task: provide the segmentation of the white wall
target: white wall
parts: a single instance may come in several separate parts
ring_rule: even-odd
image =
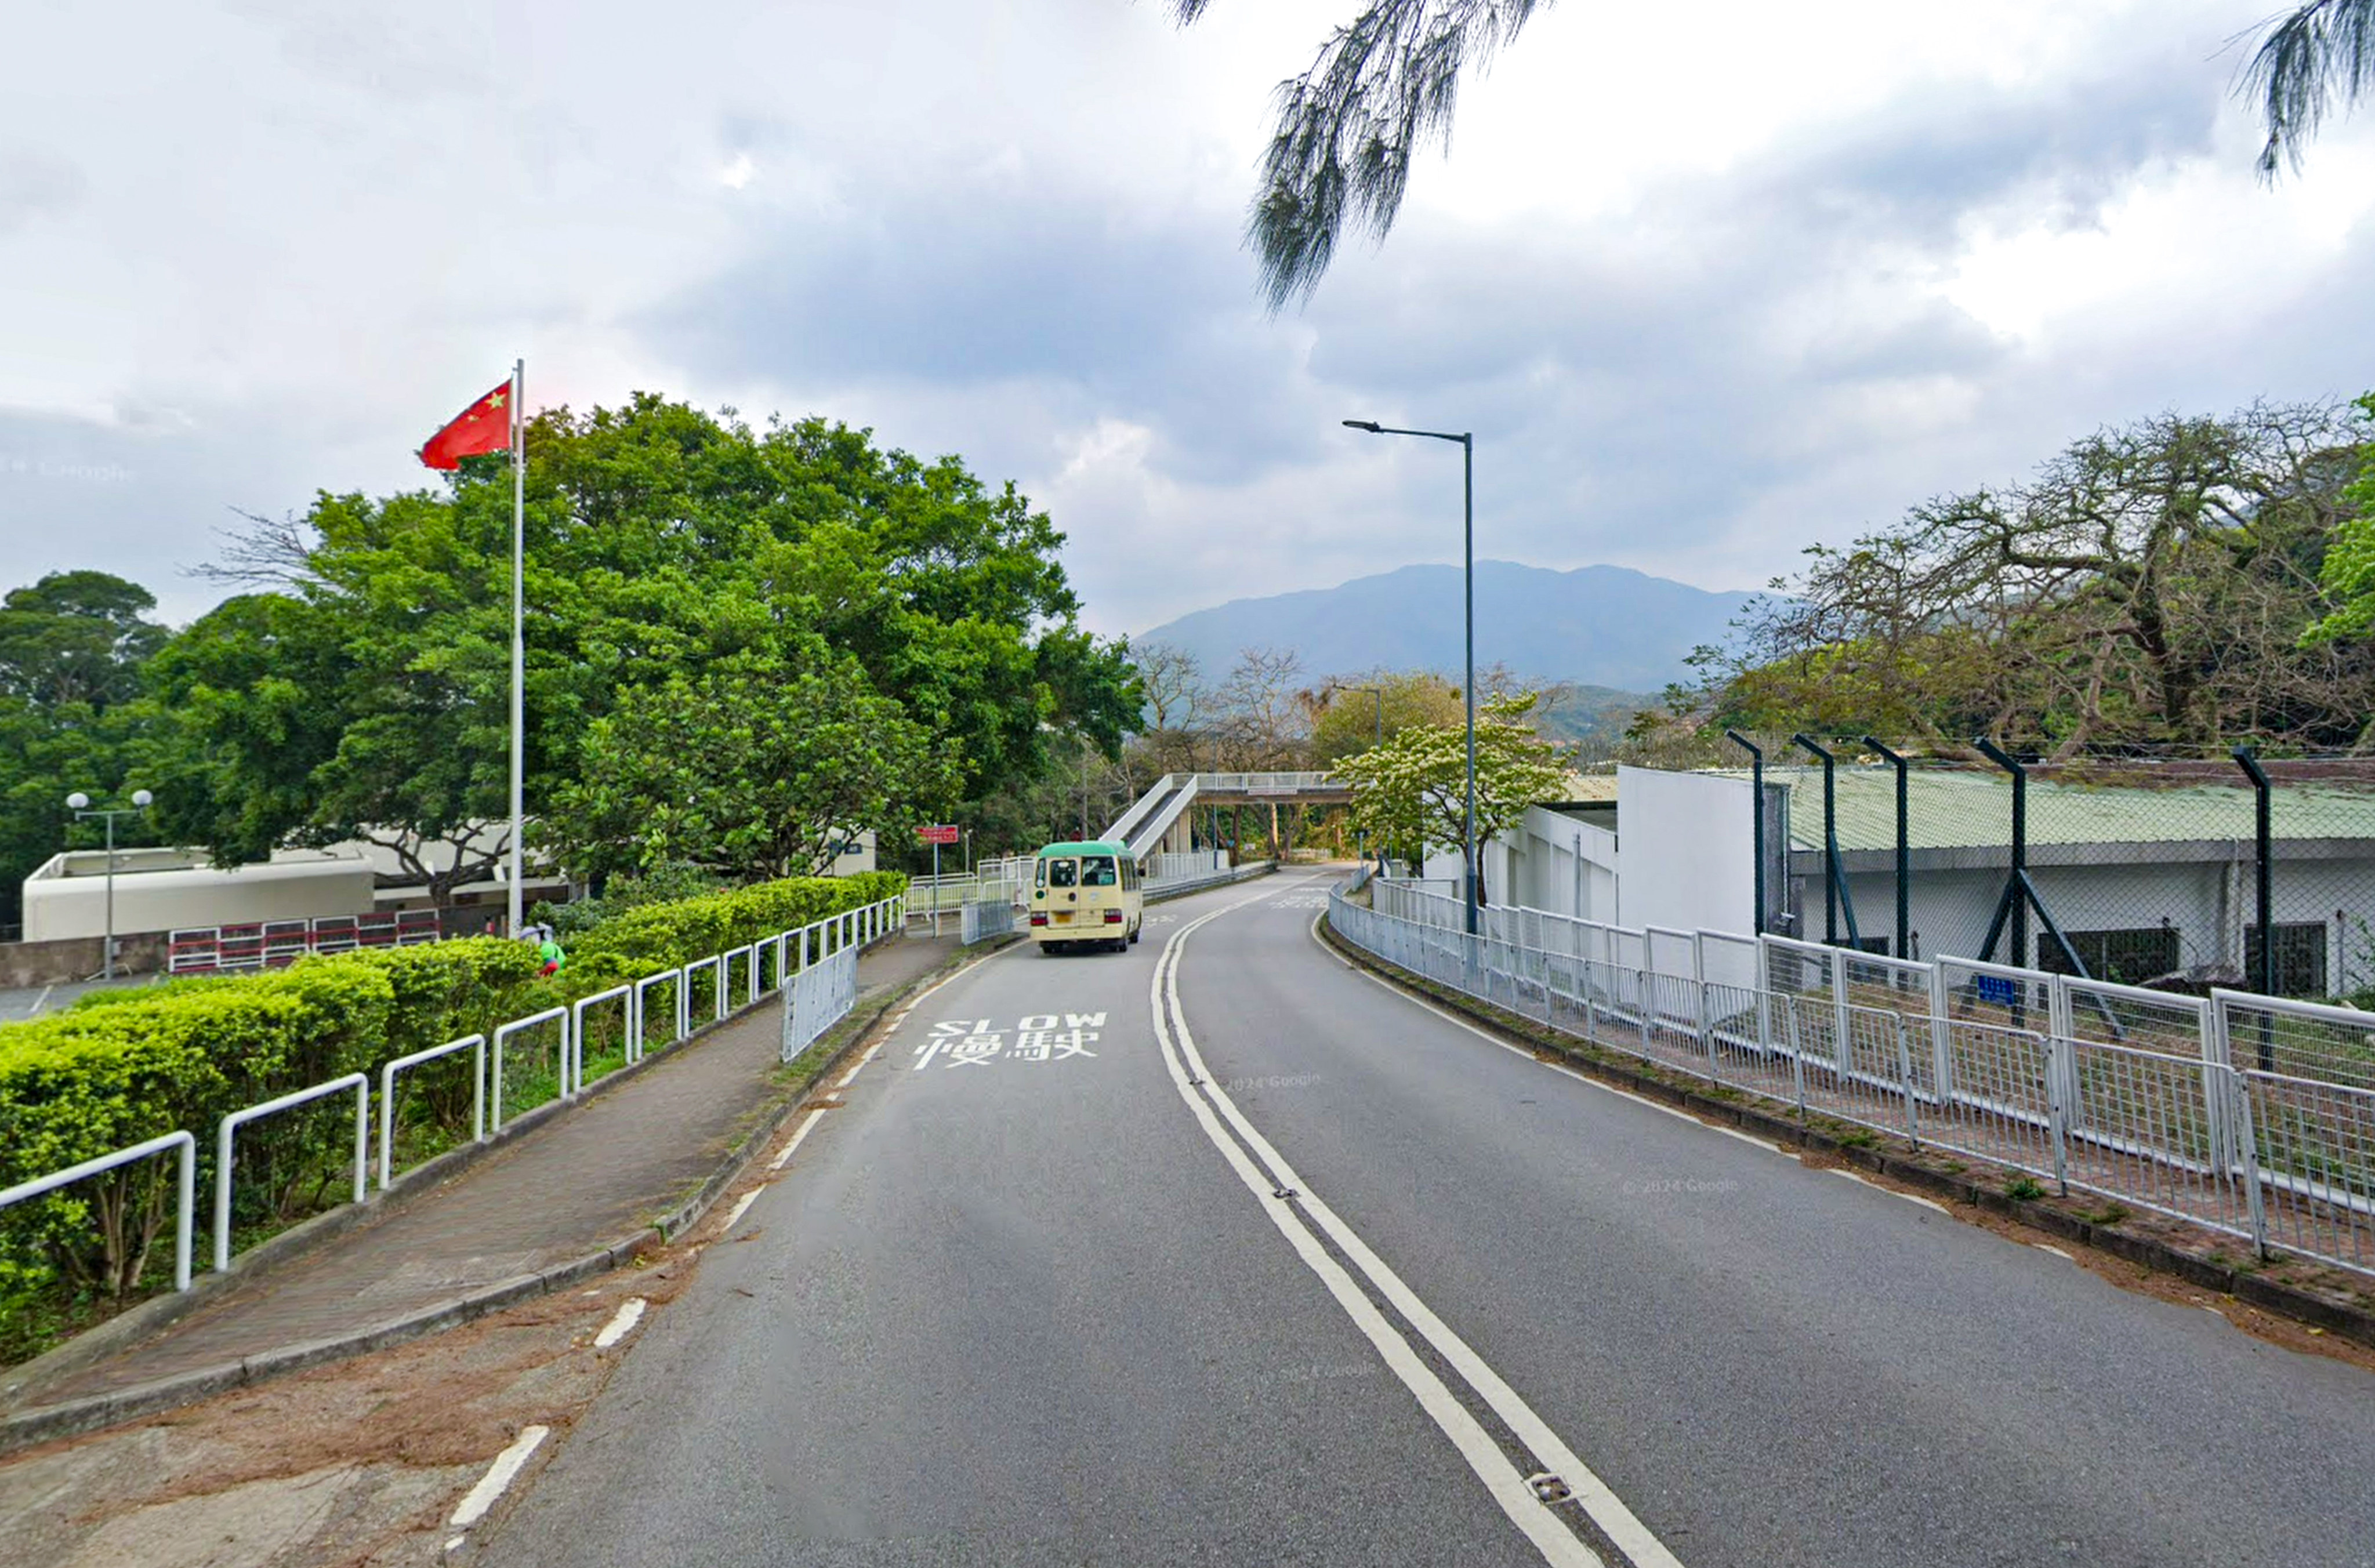
[[[1651,925],[1677,929],[1746,933],[1751,927],[1755,877],[1751,782],[1743,778],[1620,767],[1618,773],[1619,824],[1629,874],[1621,884],[1619,924],[1635,927]]]
[[[372,913],[375,876],[370,860],[355,851],[278,851],[270,862],[226,871],[211,867],[191,851],[120,851],[113,880],[113,928],[118,934]],[[61,854],[35,870],[24,882],[24,936],[28,942],[102,936],[107,928],[107,855],[103,851]]]

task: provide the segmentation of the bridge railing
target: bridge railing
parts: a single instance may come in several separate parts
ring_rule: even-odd
[[[2103,1038],[2120,1014],[2090,1006],[2101,987],[2054,988],[2063,977],[1955,960],[1870,965],[1867,956],[1780,938],[1623,928],[1544,911],[1498,906],[1467,937],[1458,900],[1405,883],[1375,881],[1372,908],[1331,894],[1329,926],[1348,941],[1408,972],[1561,1032],[1794,1108],[1956,1152],[2211,1229],[2375,1275],[2375,1087],[2235,1067],[2225,1055],[2216,1019],[2286,1004],[2234,995],[2198,1011],[2173,996],[2125,1042]],[[2201,1039],[2186,1041],[2182,1021],[2205,1014]],[[2375,1015],[2358,1015],[2336,1025],[2375,1031]]]

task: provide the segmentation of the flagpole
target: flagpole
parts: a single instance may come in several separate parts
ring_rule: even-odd
[[[510,935],[516,939],[523,928],[524,665],[524,491],[525,466],[524,359],[515,362],[512,391],[512,449],[514,475],[514,509],[513,536],[511,689],[509,783],[510,824],[507,914]]]

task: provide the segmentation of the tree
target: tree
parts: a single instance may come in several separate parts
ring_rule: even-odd
[[[102,572],[80,571],[51,574],[0,599],[0,921],[14,925],[21,918],[22,878],[64,847],[93,847],[104,841],[98,824],[77,824],[65,798],[79,789],[112,804],[131,788],[151,781],[164,716],[142,697],[144,667],[170,632],[148,617],[156,603],[146,588]],[[142,815],[118,821],[117,843],[136,846],[157,842],[154,824]]]
[[[2322,405],[2253,407],[2224,419],[2167,415],[2082,439],[2025,482],[1932,501],[1844,548],[1814,546],[1807,571],[1751,607],[1732,649],[1702,654],[1708,717],[1723,725],[1901,735],[1953,750],[1980,733],[2066,756],[2097,746],[2173,742],[2199,745],[2246,733],[2323,745],[2355,742],[2375,704],[2375,656],[2362,644],[2301,640],[2328,607],[2318,584],[2367,427]]]
[[[1466,725],[1412,725],[1379,746],[1339,760],[1332,773],[1353,787],[1353,825],[1386,852],[1414,861],[1422,859],[1428,846],[1462,844],[1466,817]],[[1493,698],[1480,705],[1477,717],[1475,831],[1478,843],[1516,828],[1529,806],[1566,797],[1567,774],[1555,751],[1524,722],[1536,699],[1530,693]]]
[[[1260,261],[1262,291],[1272,312],[1309,296],[1325,276],[1348,218],[1381,240],[1389,232],[1406,192],[1413,153],[1432,137],[1448,145],[1461,76],[1484,65],[1553,0],[1367,0],[1350,24],[1336,29],[1306,71],[1275,89],[1276,116],[1247,221],[1247,238]],[[2375,80],[2375,0],[2311,0],[2270,24],[2237,90],[2257,99],[2269,135],[2259,161],[2264,178],[2300,161],[2301,150],[2337,99],[2353,105]],[[1191,25],[1206,12],[1211,0],[1169,0],[1180,25]]]
[[[927,463],[823,419],[751,427],[644,394],[620,408],[541,413],[527,432],[527,801],[537,815],[584,769],[591,732],[623,699],[736,657],[807,658],[809,639],[851,660],[871,690],[932,733],[959,769],[958,799],[980,804],[1050,766],[1049,734],[1078,731],[1110,755],[1137,723],[1140,696],[1125,646],[1083,633],[1057,554],[1063,536],[1010,485],[993,491],[951,457]],[[470,848],[434,889],[484,877],[506,846],[474,830],[507,814],[511,482],[501,459],[467,463],[447,488],[382,498],[321,495],[301,525],[258,523],[224,570],[285,584],[222,606],[160,659],[164,696],[190,716],[194,743],[171,801],[183,830],[234,865],[285,843],[373,835],[401,846],[439,840]]]
[[[167,629],[148,619],[157,602],[145,587],[96,570],[47,574],[32,586],[12,590],[0,602],[0,693],[51,711],[77,703],[98,711],[139,696],[142,666],[168,638]]]
[[[1376,745],[1381,703],[1384,733],[1389,737],[1415,725],[1464,725],[1464,711],[1459,688],[1443,677],[1431,671],[1388,672],[1381,670],[1329,683],[1315,720],[1311,748],[1314,761],[1322,767]],[[1382,692],[1382,699],[1361,688],[1373,688]]]
[[[1255,770],[1293,769],[1305,761],[1316,700],[1302,684],[1304,673],[1300,654],[1293,650],[1255,647],[1242,650],[1237,663],[1212,699],[1216,720],[1235,768]]]
[[[580,774],[556,788],[539,831],[571,867],[590,874],[650,873],[673,864],[691,864],[741,881],[824,872],[842,845],[870,827],[879,844],[893,840],[923,812],[945,807],[960,769],[946,747],[871,686],[853,656],[829,654],[818,644],[789,659],[745,653],[630,690],[587,735]]]
[[[2375,446],[2362,450],[2357,474],[2342,493],[2343,501],[2352,513],[2338,525],[2320,569],[2320,583],[2334,608],[2308,630],[2303,642],[2312,645],[2366,637],[2375,627]],[[2375,422],[2375,393],[2358,399],[2357,407],[2369,422]]]
[[[2284,168],[2299,169],[2305,147],[2338,100],[2351,107],[2375,84],[2375,0],[2311,0],[2267,26],[2239,89],[2256,100],[2268,134],[2258,162],[2262,178],[2273,181]]]

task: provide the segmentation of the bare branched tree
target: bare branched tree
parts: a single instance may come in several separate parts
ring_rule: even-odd
[[[250,587],[293,586],[312,577],[311,556],[314,542],[309,524],[294,513],[275,518],[233,508],[246,525],[214,530],[222,543],[220,560],[186,568],[185,574],[204,581]]]

